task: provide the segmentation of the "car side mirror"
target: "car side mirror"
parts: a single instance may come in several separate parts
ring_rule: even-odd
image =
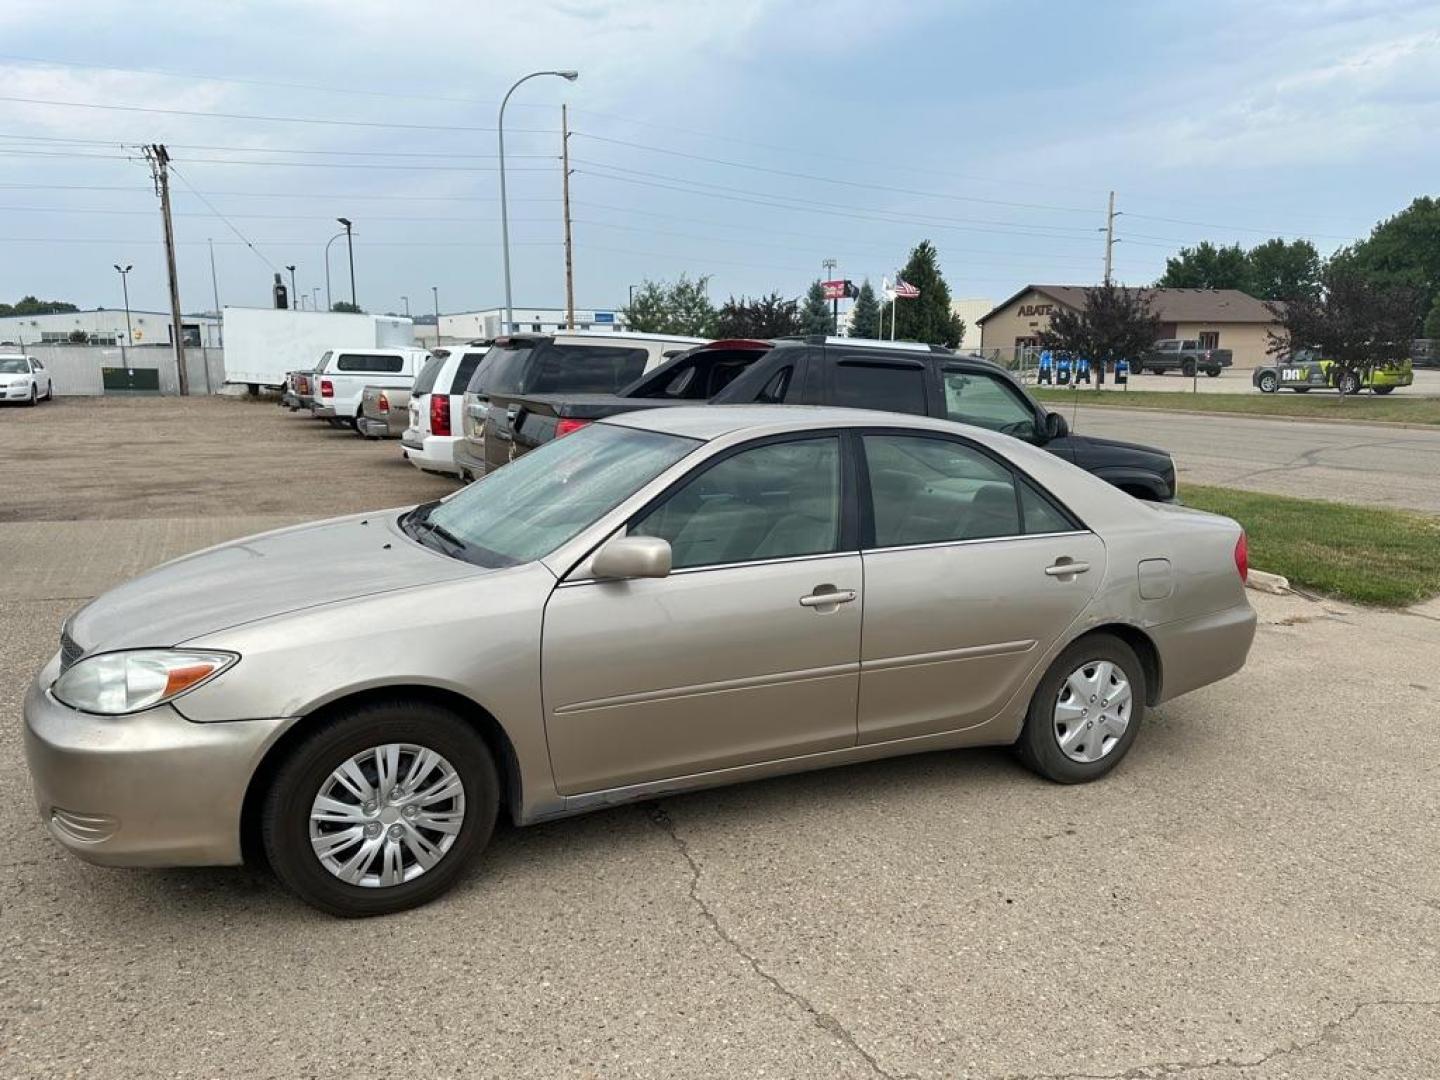
[[[1050,412],[1046,414],[1044,426],[1044,435],[1047,442],[1056,439],[1066,437],[1069,433],[1069,426],[1062,414],[1055,412]]]
[[[621,535],[609,540],[592,559],[591,572],[595,578],[617,580],[640,578],[662,578],[668,576],[671,570],[672,554],[669,542],[659,537]]]

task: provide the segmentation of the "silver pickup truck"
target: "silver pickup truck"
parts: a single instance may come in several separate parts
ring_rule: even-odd
[[[1232,349],[1204,348],[1199,340],[1191,339],[1161,339],[1155,343],[1137,366],[1137,373],[1148,371],[1160,374],[1171,371],[1178,371],[1187,377],[1193,377],[1198,370],[1210,378],[1219,376],[1223,368],[1232,366],[1233,358]]]
[[[363,390],[356,428],[358,433],[367,438],[400,438],[407,428],[409,404],[413,393],[408,389],[368,385]]]

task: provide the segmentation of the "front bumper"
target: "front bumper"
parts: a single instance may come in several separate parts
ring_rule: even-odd
[[[295,720],[273,719],[208,723],[190,722],[168,704],[126,717],[102,717],[78,712],[58,702],[48,691],[59,671],[58,654],[37,676],[28,691],[23,706],[25,751],[38,808],[53,839],[80,859],[101,865],[130,866],[224,865],[241,863],[241,812],[246,790],[265,752]]]
[[[32,386],[28,383],[14,384],[3,388],[3,394],[0,394],[5,400],[28,400],[32,392]]]

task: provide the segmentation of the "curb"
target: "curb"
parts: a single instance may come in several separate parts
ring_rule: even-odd
[[[1255,569],[1251,569],[1248,574],[1246,584],[1247,588],[1260,592],[1276,595],[1285,595],[1291,592],[1290,582],[1284,576]]]
[[[1143,416],[1147,414],[1198,416],[1246,420],[1325,424],[1347,426],[1359,425],[1440,432],[1440,423],[1420,423],[1401,421],[1387,421],[1358,418],[1353,420],[1327,417],[1310,417],[1237,412],[1118,406],[1098,404],[1083,401],[1078,403],[1082,407]],[[1043,399],[1036,399],[1043,406],[1049,407],[1070,404]]]

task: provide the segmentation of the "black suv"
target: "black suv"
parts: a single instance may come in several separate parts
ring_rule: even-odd
[[[714,404],[771,403],[847,406],[932,416],[991,429],[1034,443],[1144,500],[1172,500],[1175,494],[1175,467],[1167,451],[1133,444],[1072,434],[1064,418],[1038,404],[1008,372],[989,361],[933,346],[857,339],[813,337],[801,340],[717,340],[679,355],[614,394],[492,395],[485,432],[486,458],[492,468],[594,420],[634,410],[702,402]]]

